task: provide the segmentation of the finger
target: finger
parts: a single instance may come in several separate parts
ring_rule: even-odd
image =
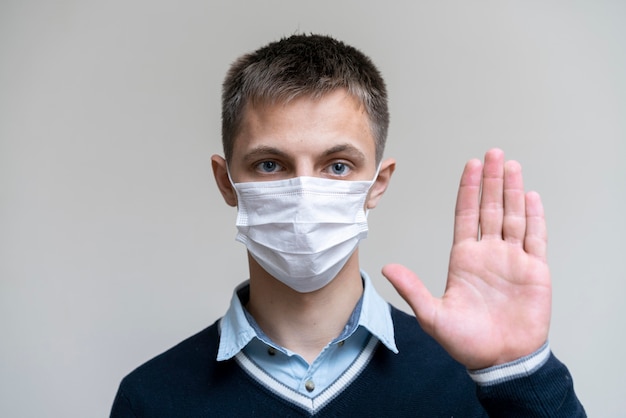
[[[504,166],[504,214],[502,234],[503,239],[513,243],[523,244],[526,231],[526,220],[525,197],[522,172],[520,164],[515,161],[507,161]]]
[[[490,238],[502,239],[503,213],[504,159],[504,155],[502,151],[498,149],[492,149],[485,154],[485,165],[483,169],[483,175],[480,208],[480,231],[481,239]]]
[[[539,194],[535,192],[528,192],[525,197],[526,215],[526,232],[524,242],[524,248],[526,252],[539,258],[545,261],[547,256],[547,230],[543,205]]]
[[[479,201],[482,170],[482,163],[478,160],[470,160],[466,165],[462,175],[458,192],[455,210],[454,234],[453,243],[457,243],[466,240],[476,240],[478,236],[479,220]]]
[[[435,314],[438,303],[438,299],[434,298],[416,275],[406,267],[396,264],[388,264],[382,268],[382,273],[391,283],[401,296],[410,306],[414,312],[417,319],[424,330],[431,334],[434,327]]]

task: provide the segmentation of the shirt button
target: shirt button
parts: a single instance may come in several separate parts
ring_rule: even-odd
[[[346,340],[341,340],[343,341],[338,342],[338,346],[341,347],[344,345],[345,341]]]
[[[270,356],[274,356],[276,354],[276,350],[272,347],[268,347],[268,353]]]
[[[310,392],[314,391],[315,387],[315,385],[313,381],[311,380],[309,380],[305,382],[305,389],[309,392]]]

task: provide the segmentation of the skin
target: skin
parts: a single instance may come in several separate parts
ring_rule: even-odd
[[[414,273],[400,265],[391,264],[383,267],[383,273],[412,308],[422,327],[431,335],[457,360],[470,369],[479,369],[511,361],[536,351],[547,339],[550,316],[551,295],[550,276],[546,261],[546,228],[540,197],[535,193],[524,193],[520,164],[513,161],[505,162],[502,151],[495,149],[486,153],[484,166],[479,160],[469,160],[462,175],[456,206],[454,237],[446,289],[442,298],[434,298]],[[275,180],[299,176],[311,176],[351,180],[371,180],[376,173],[375,146],[367,115],[358,101],[341,89],[319,99],[299,98],[288,103],[248,106],[245,111],[242,128],[236,139],[232,160],[228,166],[234,182]],[[363,291],[357,250],[332,282],[318,291],[307,293],[298,293],[269,275],[249,255],[250,283],[250,299],[247,308],[269,337],[311,363],[325,346],[341,332]],[[212,166],[217,185],[226,203],[231,206],[237,206],[237,196],[228,178],[226,161],[220,155],[213,155]],[[387,187],[395,168],[394,159],[385,159],[366,201],[366,208],[374,209]]]

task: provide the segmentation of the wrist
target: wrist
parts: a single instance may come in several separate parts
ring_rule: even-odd
[[[549,343],[547,340],[538,350],[528,355],[504,364],[476,370],[467,370],[470,376],[479,386],[486,386],[500,383],[522,377],[526,377],[533,373],[543,365],[548,359],[550,355],[550,350]]]

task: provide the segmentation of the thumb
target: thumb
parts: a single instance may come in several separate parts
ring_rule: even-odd
[[[404,266],[397,264],[388,264],[383,267],[382,273],[390,282],[403,299],[407,302],[414,312],[417,319],[424,330],[431,335],[434,327],[435,314],[438,301],[431,294],[416,274]]]

